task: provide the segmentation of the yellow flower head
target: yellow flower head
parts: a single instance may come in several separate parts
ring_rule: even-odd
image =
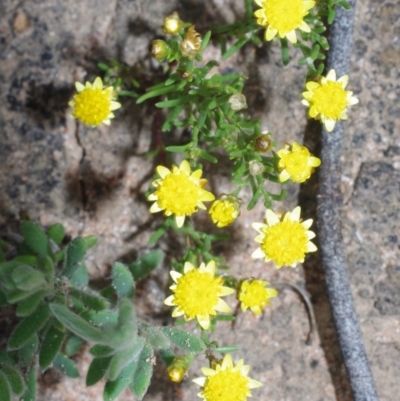
[[[121,104],[115,101],[115,94],[112,87],[103,87],[103,83],[100,77],[97,77],[93,83],[88,82],[84,85],[76,81],[75,86],[78,92],[73,98],[73,100],[68,104],[73,108],[72,112],[72,116],[87,125],[92,126],[97,126],[103,123],[109,125],[110,123],[110,119],[114,117],[113,111],[121,107]]]
[[[287,212],[281,215],[277,215],[271,210],[267,208],[264,223],[253,223],[252,227],[260,233],[255,239],[256,242],[260,243],[260,247],[252,254],[252,258],[264,258],[265,261],[273,261],[278,269],[283,266],[289,266],[294,267],[299,263],[303,263],[306,253],[316,251],[317,248],[310,240],[315,237],[315,233],[308,230],[311,226],[313,221],[312,218],[303,222],[300,218],[301,209],[298,205],[292,212]]]
[[[359,102],[357,98],[353,96],[353,92],[345,90],[349,79],[347,74],[336,80],[336,73],[333,69],[328,72],[327,77],[321,77],[319,82],[310,81],[306,83],[307,91],[302,94],[304,98],[302,102],[305,106],[309,107],[309,116],[317,120],[320,119],[328,132],[332,131],[337,121],[347,119],[347,106],[356,104]]]
[[[179,14],[177,12],[173,12],[172,14],[166,17],[165,16],[164,22],[163,29],[166,34],[177,35],[182,28],[184,24],[182,20],[179,18]]]
[[[306,147],[302,146],[295,142],[290,145],[285,143],[285,147],[277,152],[277,154],[280,158],[278,165],[278,169],[280,173],[279,178],[280,182],[283,182],[291,178],[293,182],[302,183],[308,179],[314,171],[314,168],[319,166],[322,161],[318,158],[313,156]]]
[[[187,320],[197,319],[201,327],[205,330],[209,329],[210,323],[210,315],[215,316],[218,312],[230,312],[229,306],[220,297],[231,294],[235,291],[228,287],[223,286],[223,278],[214,276],[216,268],[215,261],[210,261],[206,266],[203,262],[199,268],[195,268],[191,263],[186,262],[184,266],[184,273],[182,274],[172,270],[170,274],[175,284],[170,287],[174,295],[169,296],[164,302],[167,306],[176,306],[171,317],[183,316]]]
[[[265,34],[265,40],[270,41],[278,34],[280,38],[286,37],[291,43],[296,43],[297,39],[295,30],[299,29],[305,32],[311,32],[309,25],[304,21],[304,17],[308,14],[308,10],[315,6],[315,1],[303,0],[255,0],[258,5],[263,8],[256,10],[254,14],[257,18],[257,22],[259,25],[267,27]]]
[[[248,377],[250,366],[244,364],[243,359],[240,359],[235,366],[231,356],[227,353],[221,362],[212,364],[212,368],[201,368],[205,377],[200,377],[193,380],[196,384],[201,386],[201,392],[197,395],[207,401],[246,401],[248,397],[251,397],[251,390],[262,386],[261,383]]]
[[[271,288],[265,288],[270,284],[266,281],[260,280],[244,280],[241,285],[238,295],[238,298],[241,303],[241,308],[244,313],[249,307],[254,314],[260,315],[267,305],[271,304],[270,298],[276,297],[278,293],[275,289]]]
[[[194,25],[191,25],[188,29],[180,45],[180,48],[182,56],[192,59],[196,54],[200,52],[202,39],[200,34],[196,31]]]
[[[232,195],[230,196],[222,195],[220,200],[215,200],[210,208],[209,213],[214,224],[216,224],[219,228],[231,225],[240,214],[240,200]]]
[[[172,171],[163,166],[158,166],[156,170],[158,174],[161,178],[154,181],[152,184],[157,190],[147,198],[150,201],[156,201],[150,208],[150,213],[155,213],[164,210],[165,216],[175,215],[176,223],[178,227],[182,227],[185,217],[197,212],[197,208],[206,209],[203,202],[207,201],[211,201],[215,199],[213,194],[202,188],[207,184],[207,180],[201,178],[202,170],[197,170],[192,173],[188,161],[184,160],[179,167],[173,165]]]

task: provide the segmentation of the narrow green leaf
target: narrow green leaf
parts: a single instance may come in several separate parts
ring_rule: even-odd
[[[11,401],[11,390],[10,385],[5,374],[0,370],[0,400],[3,401]]]
[[[131,273],[127,267],[121,263],[115,262],[112,268],[112,285],[116,292],[119,298],[124,297],[132,297],[134,292],[134,280]]]
[[[86,251],[86,244],[85,240],[81,237],[77,237],[69,243],[66,251],[66,255],[64,261],[64,276],[71,277],[79,266],[78,265],[83,259],[85,255]]]
[[[153,250],[139,258],[139,259],[129,266],[129,269],[133,276],[135,281],[147,275],[160,264],[162,260],[164,255],[161,250]]]
[[[327,21],[330,26],[334,20],[336,15],[336,11],[335,8],[329,8],[328,15],[328,17]]]
[[[122,391],[126,389],[132,380],[132,377],[136,370],[138,366],[137,361],[134,361],[124,368],[118,378],[114,381],[107,381],[105,386],[103,395],[104,401],[114,401],[122,392]]]
[[[169,339],[169,341],[180,348],[193,353],[199,353],[205,350],[206,346],[202,340],[198,337],[183,330],[171,327],[161,327],[160,329],[165,336]]]
[[[83,304],[86,308],[91,309],[95,311],[100,311],[106,309],[109,305],[109,301],[106,299],[102,297],[92,294],[89,293],[79,289],[72,289],[71,292],[71,296],[75,297],[76,298],[83,303]]]
[[[281,38],[280,40],[281,44],[281,48],[282,60],[283,65],[286,66],[288,65],[290,60],[289,55],[288,43],[286,38]]]
[[[36,266],[38,262],[38,257],[34,255],[18,255],[12,260],[17,261],[18,261],[22,264],[33,266]]]
[[[350,4],[347,1],[343,0],[338,0],[337,3],[339,5],[345,9],[346,10],[350,10],[351,8]]]
[[[234,44],[226,51],[222,54],[222,59],[225,60],[231,56],[243,46],[246,44],[249,39],[247,36],[244,36],[240,39]]]
[[[41,256],[51,255],[52,254],[48,240],[46,234],[42,231],[40,227],[33,222],[25,220],[21,222],[21,228],[20,226],[21,233],[26,243],[30,249]]]
[[[44,370],[48,368],[51,364],[56,356],[61,347],[64,337],[65,333],[59,330],[53,326],[47,332],[44,338],[40,348],[39,359],[39,364],[41,369]]]
[[[185,152],[191,148],[192,144],[193,143],[187,143],[189,144],[178,146],[167,146],[166,149],[169,152],[180,153]]]
[[[21,401],[35,401],[36,397],[36,369],[32,368],[29,373],[28,379],[27,382],[27,387],[25,392],[22,398],[21,397]]]
[[[64,347],[65,353],[68,357],[75,355],[82,347],[84,343],[84,340],[75,335],[71,334],[67,340]]]
[[[199,156],[200,157],[212,163],[217,163],[218,161],[218,159],[212,155],[207,152],[203,150],[200,150],[198,154]]]
[[[86,384],[87,386],[91,386],[95,384],[101,380],[107,371],[107,370],[112,358],[111,356],[107,357],[94,358],[91,363],[86,377]]]
[[[79,376],[79,372],[74,361],[60,353],[58,353],[53,362],[53,367],[60,371],[62,373],[69,377],[74,378],[80,377]]]
[[[35,293],[34,293],[18,303],[16,314],[17,316],[22,317],[29,316],[38,306],[41,301],[49,292],[47,290],[43,290]]]
[[[25,386],[22,374],[18,369],[13,366],[7,365],[3,365],[1,368],[7,379],[9,383],[11,390],[14,395],[20,395],[24,392],[25,388]]]
[[[114,348],[105,345],[101,345],[97,344],[90,348],[89,353],[96,357],[104,357],[113,355],[116,352]]]
[[[11,277],[15,284],[18,289],[29,292],[32,292],[37,290],[46,287],[46,281],[42,273],[30,266],[26,265],[20,265],[11,272]]]
[[[48,304],[40,307],[34,312],[30,315],[23,319],[17,326],[12,333],[9,339],[8,344],[9,348],[12,350],[21,348],[24,344],[26,344],[33,335],[45,325],[51,314]]]
[[[186,85],[186,82],[180,82],[180,83],[173,85],[168,86],[164,86],[160,88],[154,89],[150,88],[150,89],[146,94],[139,97],[136,103],[139,104],[150,98],[180,90]]]
[[[97,244],[98,240],[98,237],[94,235],[89,235],[84,237],[83,237],[86,246],[86,250],[88,250]]]
[[[153,372],[153,365],[152,361],[154,356],[154,352],[152,348],[147,343],[140,356],[139,362],[136,369],[133,379],[129,386],[130,389],[135,396],[141,401],[148,389]]]
[[[53,303],[50,307],[55,317],[69,330],[76,335],[88,341],[99,342],[104,341],[102,332],[98,329],[89,324],[89,323],[78,315],[70,311],[69,309],[62,305]]]
[[[54,223],[56,224],[51,225],[48,230],[47,233],[48,237],[52,239],[53,240],[55,244],[59,245],[63,239],[65,235],[65,230],[62,224],[58,223]]]
[[[44,257],[40,257],[37,264],[37,268],[43,273],[47,280],[51,281],[51,283],[54,279],[55,275],[55,266],[53,260],[53,259],[48,256]]]
[[[30,365],[39,345],[39,340],[37,334],[34,334],[23,347],[19,350],[18,355],[19,353],[19,360],[26,365]]]
[[[145,344],[145,339],[142,337],[138,337],[135,343],[130,347],[114,355],[110,364],[109,371],[109,380],[113,381],[117,380],[118,377],[124,368],[130,364],[134,361],[138,362],[141,353]],[[126,384],[128,385],[131,380]]]
[[[98,311],[88,310],[81,313],[81,316],[85,318],[88,322],[96,326],[115,325],[117,324],[118,320],[118,312],[113,310],[105,309],[107,310]]]
[[[211,37],[212,32],[210,31],[209,31],[203,36],[200,49],[200,53],[202,53],[207,46]]]
[[[252,210],[257,203],[259,199],[260,199],[263,194],[262,190],[259,187],[253,195],[247,207],[247,210]]]
[[[78,288],[86,287],[88,285],[89,281],[89,277],[86,266],[84,263],[82,263],[78,265],[78,266],[70,279],[70,282],[73,287]]]
[[[181,96],[177,98],[163,101],[156,103],[156,107],[163,108],[169,108],[174,107],[180,105],[184,105],[184,104],[192,102],[195,98],[196,97],[191,95],[187,95],[185,96]]]

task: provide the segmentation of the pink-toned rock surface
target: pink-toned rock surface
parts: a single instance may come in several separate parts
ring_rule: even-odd
[[[31,218],[45,225],[61,221],[71,236],[92,234],[99,235],[99,243],[88,256],[92,277],[108,276],[110,266],[115,260],[130,259],[145,252],[150,235],[163,219],[149,215],[144,195],[153,175],[154,161],[142,155],[152,147],[152,108],[126,102],[111,127],[85,128],[71,118],[68,103],[74,92],[73,82],[97,76],[96,62],[115,58],[132,65],[139,62],[150,66],[146,48],[151,39],[163,36],[160,27],[164,15],[178,9],[184,20],[191,20],[203,34],[212,22],[226,23],[242,16],[242,2],[223,0],[142,1],[114,0],[34,0],[27,2],[4,0],[0,3],[0,221],[1,233],[15,228],[20,211],[27,211]],[[354,47],[349,86],[361,102],[349,112],[343,158],[343,231],[354,298],[380,401],[396,401],[400,392],[398,376],[400,369],[400,149],[397,138],[400,127],[400,10],[395,1],[367,1],[357,3]],[[234,328],[222,322],[214,336],[221,344],[241,346],[234,357],[252,365],[250,375],[264,385],[253,392],[253,400],[294,401],[351,401],[351,397],[334,330],[318,255],[309,256],[303,268],[277,270],[271,265],[249,257],[256,246],[251,222],[262,220],[264,210],[261,204],[251,212],[243,211],[239,220],[227,230],[233,238],[220,249],[235,275],[262,278],[274,283],[288,282],[304,288],[310,295],[317,321],[317,330],[311,345],[305,344],[309,329],[309,319],[301,298],[289,287],[284,287],[261,318],[248,313],[239,314]],[[279,45],[273,42],[261,51],[250,46],[219,66],[222,72],[233,67],[249,76],[246,88],[250,112],[272,132],[279,145],[295,140],[314,148],[318,141],[305,131],[307,123],[304,107],[299,103],[306,71],[294,59],[286,69],[281,66]],[[166,253],[165,263],[140,285],[139,313],[158,324],[168,321],[169,312],[162,304],[167,289],[170,258],[182,252],[180,242],[163,240],[159,245]],[[50,371],[40,380],[38,401],[102,400],[102,383],[86,389],[83,379],[91,358],[83,351],[76,358],[81,374],[79,379],[65,379]],[[170,384],[165,378],[161,361],[156,368],[156,375],[146,401],[194,400],[199,388],[190,379],[201,375],[200,366],[206,366],[206,358],[199,358],[192,366],[189,378],[179,385]],[[317,181],[316,177],[303,187],[289,186],[287,200],[277,208],[290,209],[300,202],[306,217],[314,216]],[[229,165],[222,163],[216,168],[205,167],[205,173],[215,193],[229,192]],[[219,57],[219,49],[211,47],[204,56]],[[119,397],[121,401],[134,400],[127,392]],[[244,193],[244,205],[249,199],[249,193]]]

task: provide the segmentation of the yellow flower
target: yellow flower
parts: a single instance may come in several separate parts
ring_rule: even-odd
[[[244,280],[241,285],[239,291],[238,298],[241,303],[241,308],[244,313],[249,307],[256,315],[260,315],[267,305],[271,304],[270,298],[277,296],[278,292],[272,288],[266,288],[266,286],[270,284],[266,281],[260,280]]]
[[[184,24],[182,20],[180,20],[179,15],[177,12],[173,12],[172,14],[164,18],[164,22],[163,29],[166,34],[169,34],[174,35],[179,33],[179,32],[182,28]]]
[[[214,201],[209,211],[209,213],[214,224],[216,224],[219,228],[231,225],[240,214],[240,200],[233,196],[228,196],[224,195],[218,200]]]
[[[226,354],[221,363],[214,362],[211,368],[201,368],[205,377],[200,377],[193,380],[196,384],[201,386],[201,392],[197,395],[207,401],[246,401],[248,397],[251,397],[251,390],[262,386],[261,383],[248,377],[248,373],[250,369],[250,365],[244,365],[243,359],[240,359],[235,366],[230,355]]]
[[[310,81],[306,83],[307,92],[303,92],[303,98],[302,102],[304,105],[309,107],[309,116],[317,120],[320,119],[328,132],[332,131],[337,121],[347,119],[347,115],[346,110],[348,105],[354,105],[359,102],[357,98],[353,96],[353,92],[345,90],[349,79],[347,74],[336,80],[336,73],[333,69],[328,72],[327,77],[321,77],[319,82]]]
[[[184,273],[182,274],[171,270],[170,275],[175,283],[170,288],[174,294],[168,297],[164,302],[167,306],[176,306],[171,317],[183,316],[187,320],[197,319],[201,327],[205,330],[209,329],[210,323],[210,315],[215,316],[218,312],[230,312],[229,306],[219,297],[231,294],[235,291],[228,287],[223,286],[223,278],[214,276],[216,268],[215,261],[210,261],[206,266],[203,262],[197,269],[191,263],[186,262],[184,266]]]
[[[184,160],[179,167],[173,165],[172,171],[163,166],[158,166],[156,170],[158,174],[161,178],[154,181],[152,184],[157,190],[147,198],[150,201],[156,201],[150,208],[150,213],[155,213],[164,210],[165,216],[175,215],[176,223],[178,227],[182,227],[185,217],[197,212],[197,208],[207,210],[203,202],[207,201],[211,201],[215,199],[213,194],[202,188],[207,184],[207,180],[201,178],[202,170],[197,170],[192,173],[188,161]]]
[[[251,226],[261,234],[255,238],[256,242],[260,243],[260,247],[252,255],[253,258],[264,258],[265,261],[273,261],[278,269],[283,266],[289,266],[294,267],[299,263],[303,263],[306,253],[316,251],[317,248],[310,240],[315,237],[315,233],[307,230],[311,227],[313,220],[311,219],[304,221],[300,219],[301,208],[298,206],[291,212],[287,212],[281,215],[277,215],[271,210],[267,208],[264,223],[253,223]]]
[[[279,178],[280,182],[283,182],[291,178],[293,182],[302,183],[308,179],[314,171],[314,168],[319,166],[321,163],[320,159],[311,155],[309,151],[306,147],[302,146],[295,142],[290,145],[285,143],[285,147],[277,152],[277,154],[280,158],[278,165],[278,169],[280,173]]]
[[[308,15],[308,11],[315,5],[315,1],[301,0],[255,0],[258,5],[263,8],[256,10],[254,14],[257,18],[257,22],[259,25],[267,27],[265,34],[265,40],[270,41],[278,34],[280,38],[286,37],[291,43],[296,43],[297,39],[295,30],[299,29],[305,32],[311,32],[309,25],[304,21],[304,17]]]
[[[180,48],[182,56],[187,57],[191,59],[200,51],[202,39],[200,34],[196,31],[194,26],[193,25],[188,28],[188,29],[183,40],[182,41],[180,45]]]
[[[113,111],[121,107],[121,104],[115,101],[115,94],[112,87],[103,87],[103,83],[100,77],[97,77],[92,84],[86,81],[85,85],[76,81],[75,86],[78,92],[69,104],[73,109],[72,116],[87,125],[92,126],[97,126],[103,123],[107,125],[110,125],[110,119],[114,117]]]

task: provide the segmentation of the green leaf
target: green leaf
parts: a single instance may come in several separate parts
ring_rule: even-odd
[[[85,242],[86,247],[86,251],[88,250],[97,244],[98,240],[97,236],[94,235],[84,236],[83,238]]]
[[[346,10],[350,10],[351,8],[350,4],[345,0],[338,0],[337,3],[339,5],[345,9]]]
[[[10,385],[5,374],[0,370],[0,400],[3,401],[11,401],[11,390]]]
[[[41,230],[39,226],[32,222],[25,220],[21,222],[21,228],[20,226],[21,233],[26,243],[31,250],[35,252],[41,256],[52,255],[50,247],[46,234]]]
[[[86,384],[87,386],[91,386],[95,384],[101,380],[107,371],[109,365],[111,361],[112,357],[110,356],[111,357],[106,357],[94,358],[91,363],[86,377]]]
[[[132,380],[132,377],[136,370],[138,365],[136,360],[134,361],[124,368],[118,378],[114,381],[107,381],[104,390],[103,396],[105,401],[114,401],[128,386]]]
[[[200,49],[200,53],[202,53],[207,46],[211,37],[212,32],[210,31],[209,31],[203,36]]]
[[[43,290],[35,293],[34,293],[23,300],[19,302],[16,310],[16,314],[18,317],[22,317],[29,316],[38,306],[41,301],[49,292],[47,290]]]
[[[85,320],[78,315],[72,312],[66,307],[62,305],[53,303],[50,306],[51,310],[56,318],[69,330],[76,335],[88,341],[99,342],[104,342],[102,331],[96,328],[91,325]]]
[[[222,59],[225,60],[231,56],[243,46],[246,44],[249,39],[247,36],[244,36],[240,39],[234,44],[226,51],[222,54]]]
[[[118,377],[124,368],[133,362],[138,363],[140,355],[142,351],[145,344],[145,339],[142,337],[138,337],[135,343],[130,347],[114,355],[111,362],[109,369],[109,379],[114,382]],[[128,385],[130,381],[126,384]]]
[[[179,96],[178,98],[162,101],[155,104],[157,108],[169,108],[174,107],[180,105],[184,105],[184,104],[192,102],[195,98],[196,97],[191,95],[187,95],[185,96]]]
[[[40,257],[37,264],[38,270],[39,270],[43,273],[47,280],[52,281],[54,280],[55,274],[55,268],[53,260],[48,256],[44,257]]]
[[[44,370],[48,368],[51,364],[56,356],[61,347],[64,337],[65,333],[57,329],[56,327],[52,326],[47,332],[45,336],[41,345],[39,356],[39,364],[41,369]]]
[[[146,94],[139,97],[136,103],[139,104],[150,98],[169,93],[177,91],[180,91],[185,85],[186,87],[186,81],[184,81],[177,84],[168,86],[163,86],[159,88],[155,89],[150,88],[150,89]]]
[[[149,344],[155,349],[164,349],[170,347],[170,342],[165,335],[161,332],[159,327],[153,326],[143,323],[142,323],[140,327],[140,331],[142,336],[144,336]]]
[[[24,392],[25,388],[23,377],[20,371],[14,367],[12,366],[7,365],[3,365],[1,368],[7,379],[10,386],[11,390],[14,395],[20,395]],[[1,384],[0,387],[1,389]]]
[[[53,362],[53,367],[60,371],[62,373],[69,377],[74,378],[80,377],[79,376],[79,372],[74,361],[60,353],[58,353]]]
[[[168,146],[165,148],[168,152],[181,153],[185,152],[191,148],[192,144],[193,143],[187,143],[189,144],[178,146]]]
[[[88,285],[89,281],[89,277],[86,266],[84,263],[82,263],[78,265],[78,266],[70,279],[70,282],[73,287],[78,288],[86,287]]]
[[[0,307],[5,306],[8,304],[7,298],[4,292],[0,289]]]
[[[21,401],[35,401],[36,397],[36,369],[32,368],[29,373],[28,379],[27,382],[27,387],[25,392],[22,398],[21,397]]]
[[[259,199],[260,199],[263,194],[261,187],[260,189],[259,187],[253,195],[247,207],[247,210],[252,210],[257,203]]]
[[[23,291],[32,292],[45,287],[47,283],[42,273],[30,266],[26,265],[21,265],[12,270],[11,277],[17,288]]]
[[[22,264],[33,266],[36,266],[38,261],[38,257],[34,255],[18,255],[12,260],[17,261],[18,261]]]
[[[162,260],[164,255],[161,250],[153,250],[141,257],[128,267],[133,276],[135,281],[136,281],[150,273],[154,269],[159,265]]]
[[[90,348],[89,353],[96,357],[104,357],[113,355],[116,352],[114,348],[105,345],[101,345],[97,344]]]
[[[168,338],[170,342],[186,351],[193,353],[199,353],[205,350],[206,346],[202,340],[198,337],[183,330],[171,327],[161,327],[160,329],[164,335]]]
[[[48,237],[52,239],[53,240],[55,244],[59,245],[62,241],[65,235],[65,230],[62,224],[58,223],[54,223],[56,224],[51,225],[48,230],[47,233]]]
[[[30,365],[39,345],[39,340],[37,334],[34,334],[29,340],[19,351],[19,359],[26,365]]]
[[[131,273],[127,267],[121,263],[115,262],[112,268],[112,285],[116,292],[119,298],[124,297],[132,297],[134,293],[134,280]]]
[[[75,335],[71,334],[67,340],[64,347],[65,353],[68,357],[75,355],[82,347],[84,343],[84,340]]]
[[[200,150],[198,154],[199,156],[200,157],[212,163],[217,163],[218,161],[218,159],[212,155],[203,150]]]
[[[80,315],[83,317],[90,323],[97,326],[113,325],[117,324],[118,320],[118,314],[115,310],[108,310],[97,311],[87,310],[89,311],[85,311]]]
[[[79,266],[78,264],[82,261],[86,253],[86,244],[85,240],[81,237],[77,237],[69,243],[66,251],[66,255],[64,261],[64,275],[70,278],[74,274],[76,270]]]
[[[129,387],[133,394],[140,400],[143,398],[146,393],[149,386],[150,382],[153,372],[153,365],[152,361],[154,356],[154,352],[152,348],[147,344],[146,344],[140,356],[139,362],[136,369],[133,379]]]
[[[93,294],[89,294],[89,293],[79,289],[72,289],[71,292],[71,296],[75,297],[76,298],[83,303],[83,304],[86,308],[91,309],[96,311],[100,311],[106,309],[109,305],[109,301],[106,299],[102,297]]]
[[[34,312],[30,315],[23,319],[17,326],[12,333],[9,339],[8,343],[8,347],[12,350],[21,348],[25,344],[26,344],[33,335],[45,325],[51,314],[48,304],[40,307]]]

